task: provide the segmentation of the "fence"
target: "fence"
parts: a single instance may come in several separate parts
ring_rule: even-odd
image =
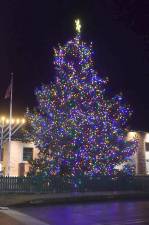
[[[128,191],[126,190],[133,191],[148,191],[149,189],[149,176],[143,176],[127,177],[123,176],[116,179],[114,179],[110,177],[102,176],[104,177],[90,177],[86,176],[78,177],[69,177],[53,176],[48,178],[38,177],[31,178],[27,177],[0,177],[0,192],[7,192],[26,193],[41,192],[39,193],[52,192],[58,193],[69,192],[85,192],[90,191],[88,192],[103,191]]]

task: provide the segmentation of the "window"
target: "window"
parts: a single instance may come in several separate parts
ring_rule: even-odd
[[[149,143],[147,141],[145,144],[145,150],[148,151],[149,151]]]
[[[33,148],[28,147],[24,147],[23,150],[23,161],[28,161],[33,159]]]
[[[1,161],[3,161],[4,149],[3,147],[2,150],[0,151],[1,157],[0,155],[1,159],[0,157]]]

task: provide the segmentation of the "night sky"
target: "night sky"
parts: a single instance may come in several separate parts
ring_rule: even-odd
[[[112,96],[118,93],[122,92],[126,103],[130,104],[133,110],[133,115],[128,124],[132,130],[136,130],[149,131],[149,0],[137,0],[82,0],[78,1],[64,0],[45,1],[37,0],[24,1],[14,0],[0,1],[0,115],[9,114],[9,100],[4,100],[4,94],[10,82],[10,72],[14,73],[13,110],[13,114],[17,116],[23,116],[27,106],[31,108],[37,105],[34,93],[34,89],[44,83],[48,83],[54,79],[55,73],[53,63],[53,48],[59,43],[64,44],[74,37],[74,19],[79,17],[82,22],[82,38],[88,42],[92,41],[95,54],[95,67],[101,76],[108,76],[110,81],[107,90],[107,95]]]

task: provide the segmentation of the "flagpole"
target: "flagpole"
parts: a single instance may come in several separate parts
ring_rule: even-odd
[[[13,84],[13,73],[11,73],[11,82],[10,97],[10,108],[9,123],[9,131],[8,146],[8,168],[7,175],[10,176],[10,160],[11,146],[11,140],[12,126],[12,98]]]

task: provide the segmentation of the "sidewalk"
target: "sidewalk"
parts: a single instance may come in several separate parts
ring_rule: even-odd
[[[135,199],[133,200],[145,199],[149,200],[149,192],[143,192],[137,191],[139,192],[129,191],[108,191],[106,192],[86,192],[80,193],[82,192],[66,193],[47,193],[43,194],[35,193],[31,194],[15,193],[0,193],[0,206],[19,206],[43,204],[73,203],[82,203],[94,201],[98,201],[117,200],[124,200]]]
[[[3,214],[5,213],[0,212],[0,224],[3,225],[11,225],[9,224],[14,225],[22,225],[24,224],[20,223],[20,221],[18,221],[11,217],[6,214]]]

